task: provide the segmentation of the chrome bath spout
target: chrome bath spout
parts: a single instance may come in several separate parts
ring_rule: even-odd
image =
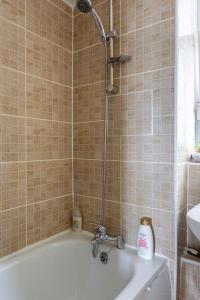
[[[92,251],[93,256],[95,259],[98,255],[99,245],[104,242],[107,241],[111,241],[116,243],[116,247],[119,249],[124,249],[125,247],[125,241],[122,235],[112,236],[108,235],[105,227],[100,225],[97,229],[96,232],[94,239],[92,241],[93,250]]]

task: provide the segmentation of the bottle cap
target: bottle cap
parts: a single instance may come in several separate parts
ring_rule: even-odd
[[[141,217],[140,224],[143,225],[150,226],[152,223],[152,219],[149,217],[143,217],[142,219]]]

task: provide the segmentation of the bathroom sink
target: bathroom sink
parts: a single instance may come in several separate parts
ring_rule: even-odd
[[[198,240],[200,240],[200,204],[198,204],[187,212],[187,220],[189,227]]]

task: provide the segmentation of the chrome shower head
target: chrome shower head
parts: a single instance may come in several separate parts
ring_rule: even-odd
[[[90,13],[92,10],[92,5],[90,1],[91,0],[80,0],[77,2],[77,6],[79,10],[83,13]]]
[[[95,22],[97,29],[99,32],[102,42],[105,43],[107,38],[104,28],[104,27],[100,18],[93,7],[92,8],[92,4],[90,0],[80,0],[77,2],[77,6],[79,10],[83,13],[86,13],[92,16]]]

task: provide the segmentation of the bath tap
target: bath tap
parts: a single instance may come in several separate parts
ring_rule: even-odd
[[[125,241],[122,235],[118,235],[114,237],[107,234],[107,231],[105,227],[101,225],[99,225],[95,232],[95,236],[91,243],[92,243],[93,248],[92,251],[93,257],[96,258],[98,254],[99,245],[103,242],[106,241],[112,241],[116,242],[116,245],[118,249],[124,249],[125,247]]]

